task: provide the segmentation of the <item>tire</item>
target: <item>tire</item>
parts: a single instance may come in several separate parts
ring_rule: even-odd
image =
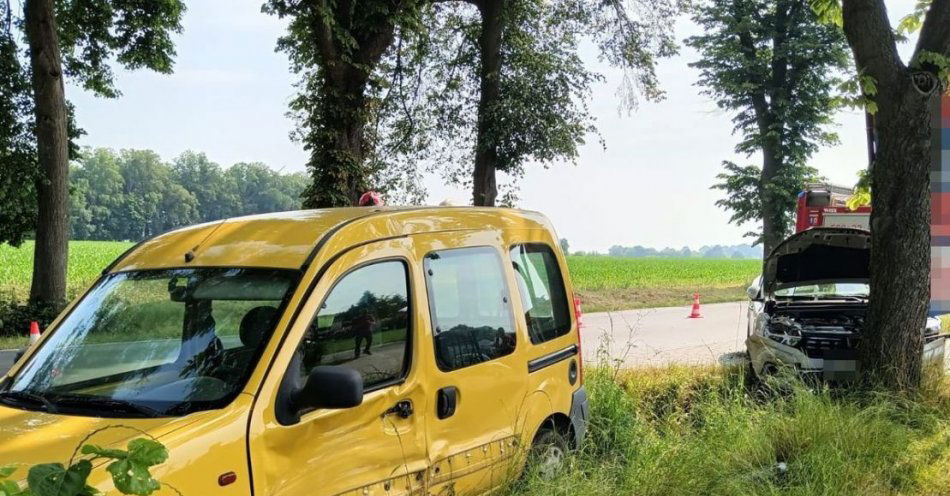
[[[552,428],[543,428],[535,437],[529,454],[527,472],[546,481],[552,480],[565,466],[570,449],[570,444],[565,435]]]

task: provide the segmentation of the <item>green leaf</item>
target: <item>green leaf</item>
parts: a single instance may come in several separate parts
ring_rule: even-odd
[[[107,471],[112,475],[113,481],[117,489],[124,494],[128,495],[147,496],[160,488],[160,483],[152,478],[147,468],[141,465],[135,464],[129,459],[116,461],[112,463],[107,467]]]
[[[13,465],[6,466],[0,466],[0,478],[7,478],[11,476],[17,469],[17,467]]]
[[[168,451],[161,443],[148,439],[140,438],[131,441],[128,445],[129,458],[133,463],[142,465],[146,467],[157,465],[166,461],[168,457]]]
[[[150,475],[149,467],[162,463],[168,459],[167,449],[160,442],[142,438],[129,441],[127,452],[119,450],[105,450],[91,445],[89,450],[117,460],[106,467],[107,471],[111,474],[116,488],[124,494],[146,496],[159,489],[161,484]]]
[[[92,468],[91,462],[87,460],[81,460],[66,469],[62,464],[58,463],[36,465],[29,470],[27,481],[30,489],[34,496],[79,496],[88,494],[86,482]]]
[[[0,481],[0,495],[7,496],[18,496],[22,494],[22,491],[17,483],[9,480]]]

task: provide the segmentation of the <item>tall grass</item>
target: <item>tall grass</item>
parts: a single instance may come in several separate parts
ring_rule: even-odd
[[[587,378],[592,414],[588,440],[561,475],[547,482],[534,477],[513,489],[515,494],[536,495],[780,495],[950,495],[950,382],[943,378],[932,380],[918,397],[906,398],[870,393],[850,393],[793,382],[778,391],[752,385],[741,368],[703,368],[675,367],[617,372],[607,368],[590,370]]]

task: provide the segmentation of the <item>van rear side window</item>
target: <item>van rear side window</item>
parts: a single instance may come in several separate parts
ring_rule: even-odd
[[[487,247],[479,247],[439,251],[428,254],[424,259],[436,352],[437,365],[444,371],[456,370],[504,356],[514,352],[516,341],[512,313],[501,258],[494,249]]]
[[[525,314],[526,323],[532,343],[538,344],[552,340],[568,333],[571,327],[570,312],[562,276],[555,254],[548,245],[541,244],[525,244],[513,246],[509,252],[518,285]]]

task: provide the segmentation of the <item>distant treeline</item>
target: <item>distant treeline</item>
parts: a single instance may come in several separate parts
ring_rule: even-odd
[[[704,246],[695,251],[686,246],[681,249],[666,248],[662,250],[640,246],[627,247],[616,245],[611,247],[608,252],[608,256],[623,257],[648,257],[671,258],[712,258],[757,259],[762,258],[762,246],[755,246],[741,245],[724,246],[722,245]]]
[[[102,148],[86,151],[71,169],[71,234],[73,239],[88,240],[139,240],[182,226],[236,216],[295,209],[300,208],[300,196],[309,179],[302,173],[282,174],[261,163],[238,163],[226,168],[210,161],[203,153],[185,152],[169,163],[163,162],[155,152],[148,150],[123,150],[119,152]]]

